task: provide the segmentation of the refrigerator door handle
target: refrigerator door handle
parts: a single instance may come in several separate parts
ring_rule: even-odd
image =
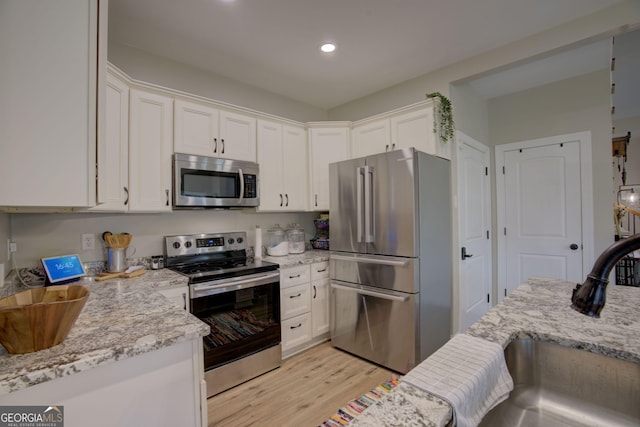
[[[363,195],[364,185],[365,167],[359,167],[356,169],[357,173],[356,197],[357,211],[356,225],[357,231],[356,241],[359,243],[362,243],[364,239],[363,224]]]
[[[391,260],[375,258],[362,257],[342,256],[344,255],[331,254],[330,259],[343,261],[358,262],[391,266],[398,267],[407,267],[411,261],[408,260],[403,261],[395,260]]]
[[[375,241],[374,228],[374,218],[373,199],[374,195],[373,182],[373,176],[374,168],[370,166],[365,166],[364,170],[365,174],[364,181],[365,227],[365,243],[372,243]]]
[[[330,284],[331,288],[339,290],[353,292],[358,294],[365,295],[388,300],[400,302],[407,302],[410,297],[409,295],[403,296],[393,295],[386,293],[379,292],[348,286],[341,285],[333,282]]]

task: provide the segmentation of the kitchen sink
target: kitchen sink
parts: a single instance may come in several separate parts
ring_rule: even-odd
[[[514,382],[514,389],[507,400],[493,408],[483,419],[480,426],[542,426],[546,427],[565,426],[640,426],[640,364],[557,344],[526,339],[517,339],[508,345],[504,352],[507,365]]]

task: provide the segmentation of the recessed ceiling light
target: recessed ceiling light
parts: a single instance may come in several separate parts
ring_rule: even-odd
[[[332,43],[325,43],[327,44],[323,44],[320,48],[322,52],[329,53],[330,53],[336,50],[336,45]]]

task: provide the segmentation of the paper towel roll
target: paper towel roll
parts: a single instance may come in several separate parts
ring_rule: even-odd
[[[261,228],[258,224],[255,230],[255,239],[254,256],[257,260],[258,259],[262,258],[262,233]]]

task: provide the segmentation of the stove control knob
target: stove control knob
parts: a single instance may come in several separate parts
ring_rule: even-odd
[[[174,249],[179,249],[180,247],[180,243],[178,242],[174,242],[172,245]]]
[[[185,243],[185,247],[188,248],[189,248],[193,245],[192,244],[190,241],[186,241]]]
[[[243,242],[243,238],[242,237],[238,237],[237,239],[237,243],[240,244]]]
[[[234,243],[234,239],[232,238],[230,238],[227,240],[228,244],[232,244]]]

